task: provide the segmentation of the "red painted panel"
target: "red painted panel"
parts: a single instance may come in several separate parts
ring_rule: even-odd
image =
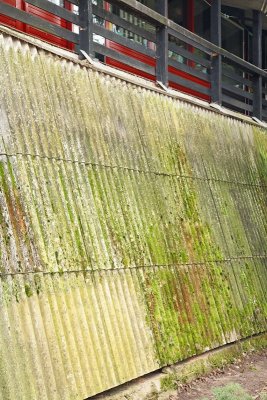
[[[106,40],[106,46],[123,54],[140,61],[155,68],[156,63],[155,59],[152,58],[118,44],[109,40]],[[146,73],[140,70],[113,59],[109,57],[106,57],[106,63],[112,66],[126,71],[153,81],[156,80],[155,76]],[[210,88],[210,83],[204,80],[198,78],[192,75],[179,70],[169,66],[168,71],[174,74],[192,82],[194,82],[206,88]],[[207,101],[210,101],[210,97],[197,91],[192,90],[184,86],[179,85],[173,82],[170,82],[169,85],[173,88]]]
[[[121,45],[110,40],[106,40],[105,44],[109,48],[129,57],[137,60],[142,62],[147,65],[154,67],[156,64],[155,59]],[[151,75],[138,69],[113,59],[107,56],[105,61],[107,64],[131,73],[145,78],[154,81],[156,79],[154,75]]]
[[[204,87],[209,88],[211,87],[209,82],[206,81],[198,78],[192,75],[179,70],[169,66],[168,69],[172,74],[179,76],[183,78],[192,82],[194,82]],[[179,85],[173,82],[169,82],[169,86],[183,92],[199,98],[210,102],[210,96],[201,93],[188,88],[185,86]]]
[[[108,40],[106,40],[106,46],[109,48],[119,52],[120,53],[140,61],[150,66],[155,67],[156,63],[154,58],[147,56],[134,50],[132,50],[124,46],[112,41]]]
[[[185,79],[187,79],[198,84],[203,86],[207,88],[210,88],[210,84],[209,82],[202,79],[196,77],[188,73],[186,73],[170,66],[168,68],[169,72],[178,76],[180,76]]]
[[[173,82],[169,82],[169,86],[184,93],[188,94],[194,97],[196,97],[202,100],[204,100],[210,102],[211,100],[210,96],[206,95],[196,91],[189,89],[188,87],[179,85]]]
[[[24,29],[24,24],[14,19],[7,17],[3,15],[0,15],[0,23],[7,25],[19,30],[23,31]],[[18,8],[22,9],[23,5],[23,3],[22,5],[23,0],[0,0],[2,1],[17,8]]]
[[[38,8],[29,4],[25,3],[25,11],[48,21],[53,24],[62,26],[63,28],[67,28],[71,29],[70,24],[68,24],[65,20]],[[50,34],[41,31],[28,25],[27,24],[25,31],[29,34],[36,36],[46,41],[54,44],[64,48],[68,48],[73,49],[73,45],[72,44],[65,40]]]
[[[145,63],[146,64],[155,67],[155,59],[144,55],[140,53],[129,49],[119,44],[113,42],[109,40],[106,40],[105,43],[107,47],[119,52],[130,57]],[[156,80],[155,76],[150,75],[144,72],[108,57],[106,57],[106,62],[107,64],[121,69],[145,78],[154,81]],[[169,66],[169,72],[170,72],[185,79],[196,83],[206,88],[210,88],[210,83],[204,80],[195,77],[190,74],[185,73],[179,70]],[[210,101],[210,97],[199,92],[189,89],[185,86],[179,85],[173,82],[169,82],[170,87],[207,101]],[[188,0],[187,7],[187,28],[194,32],[194,0]],[[195,64],[194,62],[189,60],[188,65],[194,68]],[[195,50],[192,46],[188,46],[188,50],[192,52]],[[110,10],[109,4],[105,3],[105,9]],[[106,28],[109,29],[108,22]]]
[[[130,66],[113,59],[109,57],[106,57],[106,63],[109,65],[114,67],[131,73],[149,80],[154,81],[156,80],[155,76],[149,74],[143,71]]]
[[[0,15],[0,23],[2,23],[22,31],[51,43],[59,46],[65,48],[72,50],[74,49],[74,44],[50,34],[41,31],[28,25],[22,23],[16,20]],[[1,0],[15,7],[34,15],[46,20],[56,25],[59,25],[67,29],[72,29],[72,24],[56,16],[38,8],[27,3],[23,0]],[[66,1],[65,4],[65,8],[70,9],[72,7],[70,3]]]
[[[16,21],[4,16],[0,14],[0,23],[1,23],[12,26],[12,27],[16,27]],[[16,6],[16,0],[2,0],[3,2],[13,6]]]

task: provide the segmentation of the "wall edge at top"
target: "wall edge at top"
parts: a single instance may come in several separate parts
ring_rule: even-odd
[[[133,85],[171,98],[211,112],[255,126],[259,127],[263,130],[267,130],[264,125],[252,119],[252,118],[233,111],[221,106],[217,107],[211,103],[206,102],[202,100],[170,88],[167,91],[163,89],[156,83],[130,73],[104,64],[94,60],[91,62],[86,59],[84,60],[80,60],[77,54],[46,42],[43,40],[27,34],[25,34],[13,28],[10,28],[0,23],[0,34],[12,37],[46,52],[72,62],[81,66],[110,76]]]

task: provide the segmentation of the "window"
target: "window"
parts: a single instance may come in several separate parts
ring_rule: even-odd
[[[262,45],[263,49],[263,55],[262,59],[263,65],[263,69],[267,69],[267,32],[265,29],[263,32],[263,36],[262,41],[263,41]]]
[[[195,33],[204,38],[208,40],[210,40],[210,8],[209,3],[203,0],[195,0],[194,9],[194,28]]]
[[[168,18],[172,20],[178,24],[182,26],[186,27],[186,2],[183,0],[169,0],[168,3]]]
[[[63,5],[64,1],[65,0],[49,0],[50,2],[55,4],[58,5],[63,6],[64,4]]]
[[[245,57],[244,56],[244,29],[239,25],[229,19],[225,18],[227,17],[222,17],[222,47],[225,49],[241,58]]]

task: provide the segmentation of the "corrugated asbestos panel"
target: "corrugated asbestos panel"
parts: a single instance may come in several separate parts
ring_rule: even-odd
[[[267,179],[267,133],[250,125],[197,108],[83,67],[1,34],[0,39],[0,231],[1,282],[0,291],[0,397],[6,400],[57,399],[63,400],[83,399],[164,366],[247,336],[266,331],[267,295],[266,251],[267,247],[266,191]]]

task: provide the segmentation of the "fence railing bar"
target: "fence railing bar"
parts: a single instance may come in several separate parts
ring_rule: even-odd
[[[222,84],[222,88],[227,91],[244,98],[251,100],[253,100],[253,93],[250,93],[240,88],[238,88],[234,86],[223,83]]]
[[[178,30],[172,28],[168,28],[168,31],[169,35],[170,35],[195,48],[205,53],[206,54],[211,55],[213,54],[212,50],[205,46],[201,43],[196,41],[194,37],[193,39],[188,36],[187,36],[185,32],[180,32],[180,29]],[[178,26],[180,25],[176,25],[180,28],[182,28]]]
[[[167,86],[169,81],[177,84],[196,92],[210,96],[213,102],[228,104],[230,108],[251,112],[259,119],[265,118],[267,102],[264,98],[267,93],[267,87],[264,86],[267,81],[267,72],[262,69],[261,50],[263,13],[253,10],[253,64],[248,62],[229,52],[221,47],[221,19],[220,14],[221,0],[213,0],[211,7],[211,42],[168,19],[168,0],[160,0],[156,2],[157,10],[152,9],[135,0],[108,0],[108,2],[152,25],[155,34],[145,27],[127,20],[118,15],[93,4],[93,0],[69,0],[69,3],[79,6],[79,15],[47,0],[26,0],[27,3],[80,27],[79,34],[60,26],[56,17],[55,24],[46,19],[17,8],[0,0],[0,13],[6,16],[42,31],[70,42],[87,53],[90,57],[94,57],[95,51],[105,56],[153,76]],[[103,26],[94,22],[95,17],[101,18],[129,32],[130,37],[126,37]],[[93,42],[94,33],[119,45],[117,50],[108,47],[108,42],[102,45]],[[171,36],[182,42],[183,46],[179,46]],[[155,49],[149,47],[147,41],[154,43]],[[170,52],[176,53],[174,57],[170,57]],[[140,36],[140,44],[137,39],[134,35]],[[179,74],[173,73],[175,68]],[[188,74],[188,79],[182,75]],[[124,53],[125,48],[130,50]],[[196,49],[201,51],[195,53]],[[210,83],[211,88],[207,87]]]
[[[70,11],[47,0],[26,0],[26,3],[30,4],[48,12],[59,17],[64,19],[77,25],[79,24],[79,16],[76,14]]]
[[[267,78],[267,72],[229,52],[226,50],[211,43],[192,32],[180,26],[172,21],[168,22],[169,29],[169,33],[174,36],[179,33],[179,38],[185,42],[205,52],[210,54],[217,53],[223,56],[231,61],[237,65],[244,68],[247,72],[255,73]]]
[[[238,75],[231,71],[231,72],[226,71],[223,64],[222,68],[222,72],[223,76],[224,76],[243,85],[247,86],[251,88],[252,88],[253,83],[251,79],[251,81]]]
[[[211,66],[211,61],[208,60],[196,55],[194,52],[191,52],[181,47],[174,43],[169,41],[169,50],[189,60],[191,60],[207,68],[210,68]]]
[[[221,55],[235,64],[242,68],[246,71],[251,73],[255,73],[267,78],[267,72],[248,62],[231,53],[224,49],[217,46],[198,36],[194,33],[178,25],[172,21],[169,21],[168,26],[169,24],[169,33],[174,36],[176,36],[183,41],[207,53],[208,54],[217,53]]]
[[[76,6],[79,6],[79,0],[67,0],[68,2]]]
[[[200,79],[204,81],[210,82],[210,75],[207,73],[205,73],[194,68],[190,66],[179,62],[169,57],[168,64],[178,70],[182,71]]]
[[[67,29],[61,27],[57,25],[50,23],[43,19],[16,8],[8,4],[0,2],[0,14],[3,14],[9,17],[20,21],[47,33],[51,34],[64,39],[70,42],[79,43],[79,35]]]
[[[118,52],[103,45],[97,44],[99,43],[94,42],[93,47],[94,45],[94,50],[95,52],[103,55],[127,65],[131,67],[142,71],[152,76],[156,75],[155,74],[155,68],[140,61],[123,54]]]
[[[144,15],[157,25],[162,24],[168,26],[169,30],[169,33],[175,36],[175,32],[180,34],[185,42],[190,39],[195,43],[188,43],[193,45],[198,48],[201,46],[204,51],[212,53],[217,53],[225,57],[238,65],[242,66],[247,70],[258,74],[266,78],[267,78],[267,73],[260,68],[244,60],[222,48],[212,43],[192,32],[161,15],[155,11],[147,7],[135,0],[113,0],[109,2],[118,4],[120,7],[127,6],[132,10]]]
[[[156,41],[156,34],[154,34],[139,26],[137,26],[130,22],[104,9],[100,8],[93,4],[93,14],[118,26],[129,31],[146,39],[150,41],[155,43]]]
[[[223,94],[222,97],[222,103],[223,105],[227,104],[232,106],[238,109],[242,112],[245,111],[252,112],[253,110],[253,106],[229,96],[225,94]]]
[[[168,18],[164,16],[152,9],[135,0],[108,0],[109,3],[119,6],[120,8],[125,10],[129,12],[129,11],[142,18],[152,23],[153,25],[158,26],[163,25],[167,26],[168,24]],[[161,0],[156,0],[159,1]]]
[[[191,81],[188,77],[188,79],[185,78],[172,73],[169,73],[169,81],[173,82],[177,84],[193,91],[198,92],[201,94],[210,95],[210,89],[198,83]]]
[[[94,33],[112,41],[117,43],[130,49],[138,52],[153,58],[155,58],[155,51],[151,49],[147,48],[143,45],[132,40],[124,37],[118,34],[99,25],[95,24],[94,25]]]

